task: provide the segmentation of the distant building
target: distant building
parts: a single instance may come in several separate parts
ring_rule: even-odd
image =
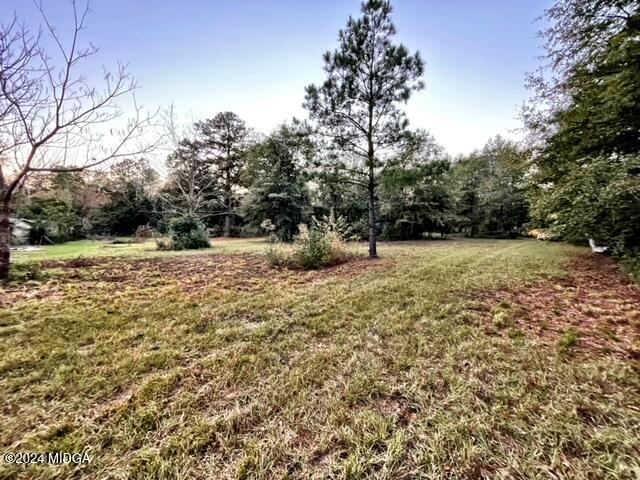
[[[30,233],[32,228],[32,224],[29,220],[16,218],[11,218],[10,221],[12,233],[11,243],[17,245],[23,245],[29,243]]]

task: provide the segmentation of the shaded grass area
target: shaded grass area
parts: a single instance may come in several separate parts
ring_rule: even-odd
[[[33,478],[465,478],[508,476],[524,478],[635,478],[639,472],[640,386],[637,361],[610,356],[572,358],[532,336],[489,336],[470,314],[469,291],[531,285],[544,276],[554,281],[565,275],[565,262],[584,250],[569,246],[528,241],[455,241],[387,244],[379,248],[384,260],[310,273],[268,269],[262,257],[211,253],[149,260],[115,259],[80,268],[58,268],[47,282],[2,294],[7,307],[0,318],[1,451],[89,451],[92,462],[82,466],[1,466],[0,475]]]

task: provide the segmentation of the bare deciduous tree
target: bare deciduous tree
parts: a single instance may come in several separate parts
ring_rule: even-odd
[[[13,195],[34,172],[61,172],[82,171],[121,157],[131,157],[148,152],[155,145],[147,140],[145,128],[151,126],[153,115],[144,115],[135,98],[137,83],[128,73],[126,65],[119,63],[114,72],[103,70],[101,89],[91,85],[83,69],[99,50],[90,43],[85,47],[81,46],[81,37],[86,28],[86,21],[90,10],[87,3],[82,7],[72,0],[73,27],[67,42],[51,23],[41,3],[35,5],[42,17],[42,25],[36,35],[15,16],[10,23],[0,25],[0,278],[7,278],[10,259],[10,217]],[[129,101],[133,113],[132,118],[125,119],[122,102]],[[44,49],[46,38],[54,47],[49,51]]]
[[[196,134],[193,121],[190,127],[185,127],[179,122],[173,104],[163,115],[164,140],[163,145],[164,149],[169,152],[166,163],[169,171],[166,181],[166,189],[161,195],[162,200],[169,211],[176,215],[186,215],[201,218],[204,214],[210,202],[210,193],[215,183],[215,179],[210,171],[210,165],[202,159],[200,144],[195,140]]]

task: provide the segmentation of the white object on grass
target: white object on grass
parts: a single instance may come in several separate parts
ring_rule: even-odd
[[[608,250],[608,246],[597,246],[594,240],[590,238],[588,240],[590,246],[593,253],[604,253]]]

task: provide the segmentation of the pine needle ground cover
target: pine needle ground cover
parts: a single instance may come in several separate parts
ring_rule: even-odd
[[[640,380],[636,342],[640,317],[637,288],[607,261],[592,261],[583,248],[532,241],[450,241],[381,244],[379,261],[361,259],[324,270],[305,272],[271,268],[260,253],[263,246],[255,242],[217,249],[214,241],[212,250],[189,255],[138,255],[131,257],[84,257],[82,261],[46,260],[43,279],[8,285],[0,292],[0,451],[88,452],[92,461],[83,465],[0,465],[0,478],[481,478],[637,478],[640,473]],[[601,296],[586,291],[597,277]]]

